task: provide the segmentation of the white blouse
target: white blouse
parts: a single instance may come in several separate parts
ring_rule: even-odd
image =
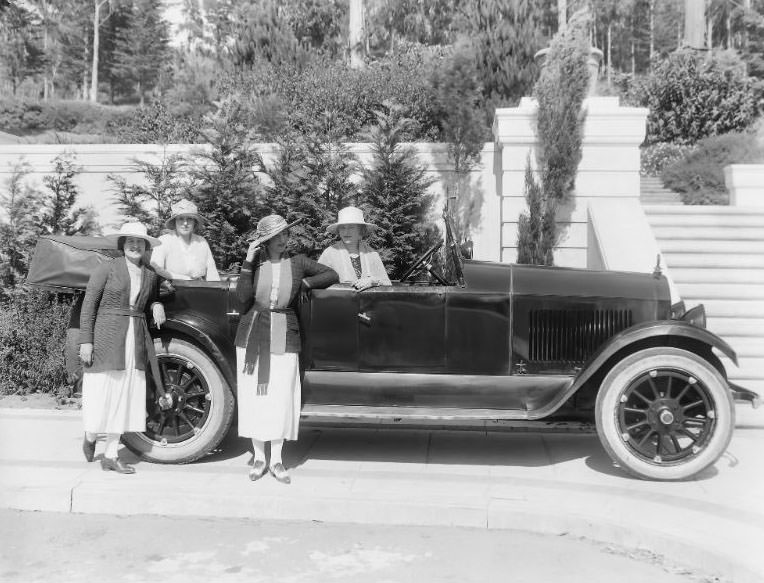
[[[162,244],[152,250],[151,264],[161,276],[171,279],[195,279],[202,278],[208,281],[219,281],[220,279],[209,245],[204,238],[193,233],[189,245],[177,233],[169,233],[159,237]]]

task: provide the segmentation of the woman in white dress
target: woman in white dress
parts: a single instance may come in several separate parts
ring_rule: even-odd
[[[144,255],[148,246],[158,246],[159,240],[147,235],[146,227],[140,223],[127,223],[112,237],[125,255],[103,264],[90,276],[82,307],[80,321],[80,357],[85,367],[82,388],[82,412],[85,433],[82,448],[87,462],[94,461],[97,434],[106,434],[106,445],[101,464],[102,470],[128,474],[135,473],[135,468],[117,459],[120,436],[125,432],[144,432],[146,427],[146,372],[150,368],[157,386],[161,386],[154,348],[146,322],[147,312],[152,315],[158,327],[165,322],[164,307],[159,301],[159,278],[155,272],[144,264]]]
[[[184,199],[172,206],[172,215],[165,223],[166,228],[172,231],[160,236],[161,246],[152,252],[151,264],[157,273],[166,279],[219,281],[220,277],[209,245],[205,238],[195,233],[195,229],[203,223],[203,219],[199,214],[196,205],[188,200]]]
[[[351,283],[356,290],[361,291],[371,287],[383,285],[389,286],[391,283],[379,254],[364,240],[377,227],[373,224],[365,222],[361,209],[349,205],[338,212],[338,221],[327,228],[328,232],[339,236],[340,240],[323,251],[318,261],[323,264],[333,268],[338,274],[341,283]]]
[[[301,386],[298,354],[301,348],[300,329],[294,308],[300,289],[325,288],[338,281],[337,275],[333,270],[302,255],[289,256],[286,252],[289,225],[280,215],[269,215],[260,220],[241,269],[236,291],[242,307],[242,315],[236,335],[238,430],[240,436],[252,438],[254,461],[248,477],[254,481],[263,476],[267,469],[279,482],[290,483],[290,478],[282,460],[282,448],[285,440],[297,440],[301,401]],[[270,464],[266,464],[265,442],[271,445]]]

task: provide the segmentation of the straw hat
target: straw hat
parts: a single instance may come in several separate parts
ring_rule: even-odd
[[[169,229],[175,229],[175,221],[178,217],[185,216],[189,216],[195,219],[198,224],[202,224],[204,219],[199,215],[197,205],[186,199],[182,199],[171,206],[171,217],[165,221],[165,227]]]
[[[262,218],[258,223],[256,229],[249,237],[249,241],[255,241],[258,246],[272,238],[283,231],[288,229],[300,222],[303,219],[299,219],[291,223],[287,223],[285,219],[279,215],[272,214]]]
[[[119,231],[105,236],[108,239],[119,245],[119,239],[129,237],[141,238],[147,242],[151,247],[155,247],[161,245],[161,241],[158,239],[148,235],[146,226],[139,222],[129,222],[122,225]]]
[[[367,233],[378,228],[375,224],[365,222],[362,210],[359,208],[353,206],[349,206],[342,209],[338,212],[338,221],[335,223],[327,227],[327,232],[334,234],[336,234],[339,226],[344,225],[361,225],[367,228]]]

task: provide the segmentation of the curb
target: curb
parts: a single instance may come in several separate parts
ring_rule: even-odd
[[[420,472],[366,471],[349,476],[334,470],[313,469],[295,472],[292,485],[285,487],[272,480],[250,483],[243,468],[236,466],[208,468],[206,472],[193,471],[189,466],[140,471],[134,478],[103,472],[97,467],[82,468],[82,463],[71,462],[56,470],[44,465],[4,464],[7,468],[15,465],[16,485],[4,489],[0,506],[20,510],[127,515],[165,515],[392,525],[461,527],[521,531],[550,536],[571,536],[655,553],[678,563],[738,583],[760,583],[764,578],[764,567],[756,551],[764,537],[764,529],[729,510],[732,516],[724,516],[725,508],[705,508],[690,504],[678,507],[674,495],[663,496],[615,489],[605,494],[606,488],[525,478],[493,477],[488,479],[442,472]],[[23,474],[29,469],[51,486],[31,487],[23,482]],[[725,532],[724,541],[717,535]]]

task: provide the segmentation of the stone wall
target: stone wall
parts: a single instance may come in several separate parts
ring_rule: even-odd
[[[0,189],[6,189],[12,166],[21,160],[27,162],[32,171],[27,180],[28,184],[43,189],[42,177],[52,172],[54,157],[65,152],[73,153],[81,171],[76,180],[81,192],[80,204],[94,206],[105,232],[113,230],[124,221],[116,204],[114,191],[106,177],[111,174],[123,176],[130,182],[139,183],[142,177],[134,168],[134,159],[157,163],[164,157],[177,153],[188,154],[201,148],[184,144],[166,145],[123,144],[53,145],[16,144],[0,146]],[[482,153],[481,163],[472,173],[471,180],[472,192],[479,205],[479,212],[472,229],[475,257],[486,260],[499,260],[499,224],[500,207],[495,188],[494,169],[494,143],[487,143]],[[445,144],[412,144],[430,177],[436,180],[431,189],[437,200],[433,218],[438,219],[441,213],[446,186],[453,178],[448,165]],[[372,153],[369,144],[348,144],[361,163],[369,163]],[[261,144],[256,147],[268,165],[277,153],[273,144]]]

